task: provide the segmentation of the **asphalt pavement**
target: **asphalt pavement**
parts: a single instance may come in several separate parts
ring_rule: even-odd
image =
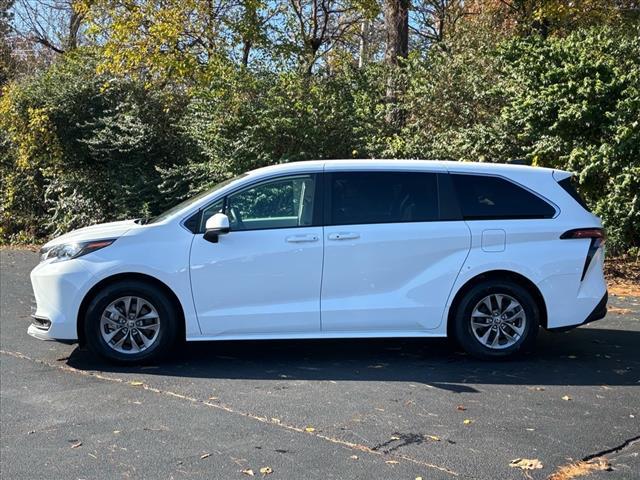
[[[481,362],[468,357],[443,340],[369,340],[212,342],[187,344],[168,361],[156,366],[119,367],[104,363],[76,345],[38,341],[28,336],[31,289],[27,275],[38,259],[33,251],[0,249],[0,472],[2,479],[238,479],[254,477],[272,479],[545,479],[581,459],[578,470],[591,479],[640,479],[640,297],[610,296],[611,310],[605,319],[566,333],[540,333],[535,354],[507,362]],[[535,468],[526,470],[511,465],[515,459],[528,459]],[[565,475],[555,479],[579,478]]]

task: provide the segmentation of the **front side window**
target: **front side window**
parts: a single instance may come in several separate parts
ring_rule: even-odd
[[[492,176],[461,174],[452,174],[451,178],[459,200],[463,218],[467,220],[512,219],[529,219],[552,218],[555,214],[555,208],[539,197],[519,186],[503,178]]]
[[[436,173],[406,172],[336,172],[331,174],[330,193],[329,223],[333,225],[368,224],[438,221],[438,195]]]
[[[229,218],[231,230],[236,231],[299,227],[311,226],[313,221],[313,207],[316,183],[314,175],[298,175],[268,181],[252,186],[228,196],[225,211]]]

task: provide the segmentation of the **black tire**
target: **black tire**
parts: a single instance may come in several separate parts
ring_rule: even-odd
[[[133,280],[113,283],[97,293],[88,306],[84,323],[85,336],[87,345],[92,352],[112,362],[124,364],[138,364],[156,362],[168,354],[176,342],[179,317],[173,304],[163,291],[152,284]],[[152,344],[140,351],[133,353],[121,353],[108,345],[101,332],[101,320],[103,312],[113,302],[120,298],[129,296],[138,297],[149,303],[157,311],[160,326],[156,337]]]
[[[509,357],[529,351],[533,348],[539,328],[540,310],[532,295],[521,285],[509,280],[488,280],[474,286],[468,291],[464,295],[458,303],[453,314],[453,332],[455,339],[464,350],[476,358],[485,359],[497,359]],[[503,348],[490,348],[481,342],[474,333],[472,326],[472,313],[478,304],[487,297],[494,294],[501,295],[507,295],[518,301],[525,316],[522,333],[514,344]],[[508,332],[513,334],[514,330],[509,328]],[[488,330],[480,329],[480,334]],[[488,338],[495,338],[494,333]],[[507,337],[502,337],[506,344]]]

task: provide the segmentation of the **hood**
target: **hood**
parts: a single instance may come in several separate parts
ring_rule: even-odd
[[[45,244],[43,247],[48,247],[65,243],[70,243],[115,238],[120,237],[133,228],[140,228],[139,224],[135,223],[135,220],[119,221],[99,224],[75,230],[55,238]]]

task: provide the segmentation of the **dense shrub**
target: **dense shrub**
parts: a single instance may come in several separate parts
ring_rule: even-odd
[[[175,125],[180,109],[180,102],[128,80],[116,80],[96,75],[91,54],[68,56],[44,74],[24,83],[10,85],[4,92],[0,105],[0,121],[5,139],[2,145],[2,211],[1,224],[3,240],[33,240],[57,234],[95,222],[145,215],[166,207],[167,202],[157,189],[162,177],[156,168],[188,160],[189,144]]]
[[[450,49],[432,49],[428,56],[412,57],[400,68],[390,71],[376,62],[359,69],[347,63],[312,75],[295,71],[274,72],[265,67],[255,70],[224,64],[209,65],[199,84],[188,88],[145,86],[135,80],[96,76],[91,53],[81,52],[54,65],[48,72],[28,82],[10,84],[0,102],[0,167],[2,171],[2,241],[38,239],[93,222],[156,213],[165,206],[242,171],[269,164],[310,159],[380,157],[438,158],[471,161],[506,161],[518,158],[537,165],[571,170],[577,174],[583,194],[594,211],[603,218],[610,237],[609,247],[617,254],[640,244],[640,37],[637,30],[605,27],[575,32],[564,37],[536,37],[516,38],[495,44],[489,39],[468,37]],[[399,93],[395,105],[385,100],[391,74]]]

